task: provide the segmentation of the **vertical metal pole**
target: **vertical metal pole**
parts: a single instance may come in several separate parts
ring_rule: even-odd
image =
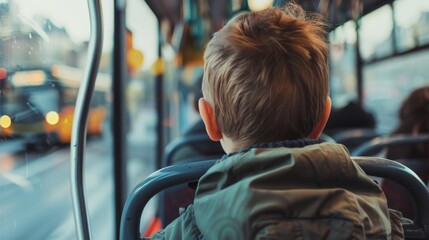
[[[126,22],[125,14],[126,0],[114,0],[115,5],[114,10],[114,29],[113,64],[113,77],[112,90],[113,94],[112,119],[113,140],[114,170],[114,184],[115,206],[115,239],[119,239],[120,220],[127,192],[126,171],[127,154],[126,153],[126,131],[125,122],[127,111],[125,101],[125,84],[127,80],[126,70],[125,45]]]
[[[74,217],[78,240],[88,240],[91,238],[90,227],[90,223],[85,203],[84,182],[83,166],[84,164],[84,155],[86,144],[86,133],[90,104],[93,92],[101,56],[103,41],[103,31],[101,6],[99,0],[88,0],[88,5],[90,21],[90,37],[87,60],[84,76],[80,85],[75,108],[70,147],[70,183]]]
[[[359,32],[360,28],[360,19],[357,19],[356,22],[356,63],[357,85],[358,97],[358,101],[359,105],[363,107],[363,62],[362,57],[360,53],[360,36]]]
[[[163,94],[164,90],[163,81],[163,70],[164,72],[163,66],[158,66],[161,71],[155,71],[155,82],[156,104],[157,120],[157,126],[156,128],[157,132],[156,155],[157,162],[156,163],[156,169],[160,169],[162,165],[162,160],[164,145],[164,133],[163,129],[164,113],[164,103],[163,98],[164,100]],[[162,64],[162,46],[163,38],[161,30],[161,19],[158,18],[158,64]]]

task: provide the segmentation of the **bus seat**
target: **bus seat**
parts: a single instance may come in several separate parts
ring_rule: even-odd
[[[212,141],[207,134],[196,134],[194,135],[184,136],[177,139],[166,146],[161,166],[166,167],[174,164],[212,159],[220,159],[225,153],[219,142]],[[186,183],[184,183],[168,189],[159,194],[159,206],[158,213],[162,226],[166,226],[179,215],[178,208],[191,204],[193,201],[195,191],[189,187]]]
[[[393,135],[395,136],[379,137],[367,142],[356,149],[352,152],[351,156],[367,156],[379,154],[383,149],[406,145],[407,144],[414,144],[428,142],[429,144],[429,135]],[[410,203],[411,199],[410,192],[396,183],[389,180],[382,180],[381,186],[388,200],[389,207],[398,210],[402,212],[404,217],[411,218],[415,215],[415,210]],[[412,156],[404,156],[409,158],[392,159],[401,163],[409,168],[417,174],[423,182],[428,182],[429,174],[429,159],[417,158],[412,158]],[[394,157],[389,155],[389,157]]]
[[[167,145],[165,149],[162,161],[162,167],[166,167],[184,160],[189,161],[220,158],[225,154],[219,142],[212,141],[206,134],[199,134],[197,135],[193,135],[185,136],[178,138]]]
[[[322,133],[319,138],[319,140],[321,140],[323,142],[327,142],[336,143],[336,141],[330,136],[328,134]]]
[[[375,157],[366,157],[360,156],[358,157],[352,157],[368,175],[387,179],[401,186],[402,188],[407,189],[410,194],[412,206],[415,210],[414,212],[413,223],[404,222],[403,224],[405,239],[429,239],[429,192],[426,185],[422,181],[416,173],[406,166],[399,162],[383,158]],[[387,194],[386,196],[389,202],[389,197]]]
[[[140,222],[140,218],[144,208],[150,199],[160,192],[171,187],[197,181],[217,160],[207,160],[205,161],[200,161],[178,164],[163,168],[151,174],[134,188],[128,197],[123,209],[123,212],[121,217],[120,238],[122,240],[141,239],[139,230]]]
[[[364,128],[362,129],[347,129],[340,131],[334,132],[336,133],[331,134],[332,138],[338,143],[345,145],[349,150],[349,151],[353,151],[355,148],[368,141],[375,138],[380,136],[380,134],[373,129],[370,129]]]
[[[418,134],[416,135],[398,135],[382,137],[378,137],[364,143],[358,147],[354,151],[350,151],[352,156],[369,156],[377,154],[387,147],[400,146],[406,144],[413,144],[420,143],[429,142],[429,135],[425,134]]]
[[[121,218],[120,231],[120,240],[140,239],[139,225],[140,217],[148,201],[154,196],[161,191],[175,185],[196,181],[214,164],[216,160],[208,160],[206,161],[200,161],[189,163],[178,164],[161,169],[153,173],[148,177],[136,186],[129,196],[125,204]],[[353,157],[352,159],[357,162],[368,175],[380,177],[392,180],[399,183],[406,188],[412,193],[413,203],[418,211],[413,221],[403,223],[405,239],[429,239],[429,193],[426,187],[416,174],[407,167],[397,162],[382,158],[376,157]]]
[[[404,217],[412,219],[414,218],[416,209],[414,209],[414,205],[412,203],[412,198],[408,190],[400,185],[393,181],[387,180],[382,180],[381,187],[387,197],[389,207],[397,210],[401,211]],[[424,182],[428,182],[429,178],[429,159],[413,159],[396,159],[394,160],[406,166],[416,173],[419,178]]]

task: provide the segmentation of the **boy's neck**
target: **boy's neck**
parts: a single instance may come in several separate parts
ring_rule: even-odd
[[[220,141],[222,147],[226,154],[230,154],[230,153],[238,151],[239,149],[236,148],[236,144],[234,144],[234,143],[230,138],[223,136],[223,137]]]
[[[280,141],[263,143],[259,144],[259,145],[264,147],[264,148],[268,146],[275,146],[300,147],[305,146],[309,144],[320,143],[321,141],[317,139],[307,138],[303,138],[301,139]],[[254,145],[245,147],[239,147],[239,145],[231,139],[227,137],[223,136],[223,137],[220,141],[222,147],[226,154],[229,154],[234,153],[246,148],[249,148],[256,145]]]

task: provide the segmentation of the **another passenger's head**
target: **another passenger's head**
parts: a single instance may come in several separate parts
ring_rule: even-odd
[[[200,111],[205,121],[207,131],[213,140],[229,140],[233,145],[229,150],[236,150],[259,143],[304,138],[317,138],[323,129],[330,111],[330,100],[328,96],[328,70],[327,61],[328,49],[326,41],[325,24],[319,15],[307,15],[299,5],[289,4],[282,8],[270,8],[262,11],[245,13],[239,15],[232,19],[226,26],[216,33],[208,44],[204,56],[205,64],[203,86],[204,99],[200,100]]]
[[[425,133],[429,133],[429,86],[425,86],[417,89],[412,92],[404,101],[401,106],[399,112],[399,125],[395,133],[405,133],[410,134]]]

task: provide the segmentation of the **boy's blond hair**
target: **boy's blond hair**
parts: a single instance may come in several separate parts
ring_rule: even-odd
[[[316,126],[323,113],[328,93],[328,70],[327,61],[328,49],[326,41],[325,24],[318,15],[307,15],[300,6],[292,3],[281,9],[273,7],[259,12],[244,13],[234,18],[222,29],[216,33],[208,44],[204,55],[205,65],[203,88],[204,96],[213,108],[219,126],[222,133],[233,140],[237,147],[247,147],[253,144],[290,139],[306,138]]]

